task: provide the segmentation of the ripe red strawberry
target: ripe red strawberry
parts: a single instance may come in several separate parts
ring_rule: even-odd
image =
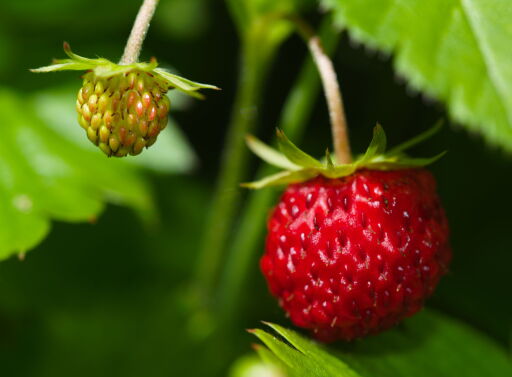
[[[392,171],[360,170],[350,176],[334,179],[318,177],[303,183],[292,184],[285,191],[268,222],[268,233],[265,253],[261,260],[261,268],[271,291],[296,325],[313,330],[318,339],[325,341],[340,339],[349,340],[386,329],[421,309],[424,301],[433,291],[442,275],[446,273],[451,254],[448,238],[448,223],[435,191],[435,179],[424,168]]]
[[[289,184],[269,219],[265,253],[261,260],[260,265],[271,292],[296,325],[312,330],[318,339],[325,341],[340,339],[349,340],[386,329],[420,310],[426,298],[432,294],[441,276],[446,273],[451,257],[447,219],[436,192],[434,177],[422,167],[439,158],[442,154],[430,159],[407,157],[403,151],[430,136],[438,129],[440,125],[386,152],[386,135],[380,126],[375,127],[373,138],[366,152],[350,163],[334,164],[328,151],[324,162],[315,159],[299,149],[279,131],[278,142],[281,154],[254,138],[248,138],[248,146],[264,160],[286,170],[245,186],[259,188],[274,185]]]

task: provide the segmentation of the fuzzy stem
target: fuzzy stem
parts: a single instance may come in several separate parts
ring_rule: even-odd
[[[336,73],[331,60],[324,50],[321,40],[315,33],[311,27],[301,19],[297,17],[289,17],[289,19],[295,23],[299,32],[306,41],[315,63],[320,74],[329,111],[335,156],[338,164],[347,164],[352,162],[351,150],[348,138],[348,130],[342,97]]]
[[[276,191],[268,189],[251,191],[249,199],[243,210],[240,222],[231,244],[219,291],[218,304],[218,317],[223,324],[231,321],[237,311],[244,287],[252,268],[255,264],[254,258],[261,247],[260,241],[263,234],[268,213],[276,196]],[[301,138],[313,111],[320,88],[320,83],[317,71],[314,63],[311,59],[307,59],[303,66],[298,78],[285,103],[279,123],[279,128],[283,129],[289,137],[297,141]],[[331,17],[327,17],[319,29],[327,51],[333,52],[339,41],[340,33],[333,30]],[[272,173],[273,169],[267,165],[263,165],[257,173],[257,177],[263,177]]]
[[[144,0],[144,1],[140,8],[134,23],[129,37],[125,47],[123,55],[119,63],[121,65],[129,65],[137,62],[140,54],[141,49],[151,21],[159,1],[160,0]]]

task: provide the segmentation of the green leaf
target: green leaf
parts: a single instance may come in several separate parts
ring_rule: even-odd
[[[51,219],[66,221],[85,221],[93,219],[102,211],[105,202],[129,205],[136,209],[145,217],[151,216],[154,211],[150,193],[144,181],[134,169],[106,158],[96,151],[88,151],[70,143],[61,135],[50,128],[36,116],[27,100],[6,89],[0,89],[0,125],[1,129],[0,146],[0,260],[17,253],[25,253],[43,239],[50,229]],[[58,118],[59,114],[55,112],[54,117]]]
[[[285,329],[277,325],[269,324],[270,327],[282,337],[285,341],[265,331],[258,329],[252,331],[253,334],[260,339],[277,358],[282,361],[291,377],[308,377],[312,376],[321,377],[329,377],[333,376],[342,377],[361,377],[352,370],[342,361],[326,352],[315,343],[304,338],[293,331]]]
[[[395,55],[395,66],[398,72],[407,78],[412,86],[446,103],[452,117],[470,129],[481,133],[490,141],[512,151],[512,56],[511,52],[512,30],[510,23],[512,16],[512,3],[501,0],[432,0],[428,1],[418,0],[403,1],[399,0],[324,0],[325,4],[333,8],[339,23],[348,28],[352,37],[372,47]]]
[[[279,339],[267,332],[255,329],[254,334],[285,364],[291,377],[313,376],[332,377],[338,376],[363,377],[432,377],[451,377],[455,376],[474,377],[498,377],[512,375],[512,365],[504,350],[476,331],[449,318],[428,310],[424,311],[405,321],[403,325],[387,331],[380,335],[370,337],[348,344],[331,345],[328,350],[317,343],[307,339],[293,331],[274,324],[268,324],[282,339]]]
[[[276,359],[268,350],[260,346],[256,349],[259,355],[249,355],[239,358],[230,369],[228,376],[231,377],[285,377],[285,376],[281,368],[274,362],[268,362],[268,357]]]
[[[323,168],[324,166],[321,162],[317,160],[300,149],[288,139],[282,130],[277,130],[277,139],[279,148],[286,158],[294,164],[306,168]]]
[[[317,364],[315,360],[304,356],[301,352],[287,344],[273,335],[257,328],[256,330],[252,330],[252,333],[265,344],[268,348],[278,359],[282,361],[292,376],[330,376],[325,373],[321,365]]]
[[[282,362],[267,348],[263,346],[258,344],[254,344],[253,347],[262,361],[270,365],[272,365],[278,368],[282,368],[283,366]]]

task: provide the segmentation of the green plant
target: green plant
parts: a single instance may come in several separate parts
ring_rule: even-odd
[[[87,0],[5,1],[0,6],[0,106],[0,260],[0,371],[6,375],[27,376],[221,376],[231,368],[233,377],[264,373],[274,376],[503,376],[511,374],[510,347],[512,309],[507,275],[511,259],[508,240],[510,167],[506,155],[512,146],[512,64],[510,51],[512,6],[500,0],[423,1],[311,0],[161,0],[142,54],[147,63],[137,63],[146,31],[158,1],[146,0],[119,65],[113,62],[137,3],[115,0],[92,7]],[[406,159],[399,149],[383,154],[383,133],[376,129],[376,142],[364,156],[353,156],[346,141],[349,133],[354,150],[361,150],[376,120],[385,124],[389,140],[397,144],[424,130],[441,116],[457,124],[442,128],[437,137],[414,147],[413,155],[432,156],[432,151],[449,150],[448,155],[432,166],[451,223],[454,257],[452,266],[424,311],[386,332],[354,342],[323,346],[292,330],[265,288],[256,260],[262,254],[266,220],[280,189],[246,190],[239,182],[259,182],[279,171],[263,163],[259,169],[244,140],[251,133],[294,156],[291,163],[253,138],[250,143],[255,150],[304,178],[304,163],[326,174],[349,174],[363,166],[388,167]],[[82,135],[84,131],[76,125],[75,96],[77,75],[33,75],[26,68],[43,65],[63,36],[87,56],[102,52],[100,60],[73,56],[46,70],[65,68],[94,70],[86,75],[118,74],[135,69],[163,74],[165,83],[191,94],[209,86],[179,78],[169,61],[186,74],[225,88],[205,101],[190,101],[176,89],[166,94],[172,105],[169,122],[152,147],[135,158],[108,159]],[[326,158],[319,160],[303,156],[282,136],[272,139],[276,126],[298,145]],[[334,131],[333,153],[325,153],[328,114],[339,127]],[[339,110],[343,102],[333,79],[334,70],[340,74],[347,117]],[[322,85],[331,111],[318,106]],[[262,318],[282,325],[266,324],[248,334],[242,329],[258,327]],[[150,55],[157,55],[165,71],[151,64]],[[310,57],[296,34],[302,35],[313,53]],[[235,86],[233,73],[238,55],[238,78]],[[484,138],[468,138],[465,129]],[[321,78],[314,62],[324,66]],[[259,339],[252,352],[249,342]]]

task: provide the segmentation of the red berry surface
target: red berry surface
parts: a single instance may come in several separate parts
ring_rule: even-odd
[[[420,310],[425,300],[434,290],[441,276],[446,273],[451,258],[448,223],[436,192],[436,184],[432,174],[422,168],[390,171],[361,170],[349,176],[337,179],[318,177],[309,181],[288,186],[269,219],[265,253],[260,262],[271,292],[276,297],[295,325],[312,330],[315,336],[321,341],[349,340],[386,329]]]

